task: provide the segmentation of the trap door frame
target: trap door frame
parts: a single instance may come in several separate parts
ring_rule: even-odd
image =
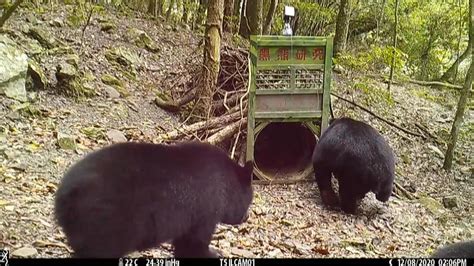
[[[247,135],[246,159],[254,162],[254,147],[256,135],[270,122],[302,122],[316,135],[320,135],[328,126],[332,67],[333,37],[297,36],[272,36],[250,35],[250,56]],[[304,71],[322,72],[322,82],[317,84],[311,82],[304,84],[305,78],[298,78],[298,72],[304,76]],[[275,86],[266,86],[258,75],[266,71],[270,72],[268,80],[273,81]],[[320,130],[313,122],[321,118],[321,125]],[[286,71],[290,74],[279,75],[277,71]],[[276,71],[276,74],[272,76],[271,71]],[[287,81],[283,85],[278,81]],[[261,177],[256,170],[257,176]]]

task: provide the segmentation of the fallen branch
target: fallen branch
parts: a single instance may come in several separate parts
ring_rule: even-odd
[[[221,143],[228,138],[236,133],[239,129],[241,124],[240,120],[237,121],[225,127],[221,130],[219,131],[215,134],[209,137],[206,141],[214,145]]]
[[[401,191],[407,198],[411,200],[415,199],[415,196],[414,196],[404,188],[400,184],[395,181],[394,182],[395,188]]]
[[[408,82],[411,83],[424,86],[438,86],[461,90],[460,89],[464,88],[460,85],[458,85],[447,83],[436,81],[422,81],[410,79],[409,78]]]
[[[415,123],[415,126],[420,129],[420,130],[426,134],[431,138],[438,144],[441,145],[445,144],[436,136],[431,133],[425,126],[418,123]]]
[[[220,117],[213,118],[207,121],[203,121],[199,122],[186,126],[182,126],[182,127],[167,133],[158,135],[158,139],[171,140],[175,139],[185,134],[203,130],[229,124],[240,118],[240,112],[236,112]]]
[[[423,135],[410,131],[399,126],[394,123],[383,118],[374,113],[368,109],[350,100],[344,98],[340,96],[333,93],[330,94],[340,99],[353,105],[370,114],[376,118],[400,130],[410,135],[411,135],[422,138],[422,139],[426,139],[427,138]]]

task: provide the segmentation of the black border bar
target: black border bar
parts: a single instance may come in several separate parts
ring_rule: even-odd
[[[383,259],[283,259],[259,259],[237,258],[209,259],[185,259],[163,258],[136,258],[110,259],[73,259],[69,258],[57,259],[26,259],[10,258],[8,262],[8,266],[39,265],[37,266],[45,265],[52,266],[56,265],[79,266],[99,265],[104,266],[200,266],[293,266],[308,266],[355,265],[367,266],[374,265],[399,266],[473,266],[474,258],[466,259],[442,259],[420,258],[405,258]]]

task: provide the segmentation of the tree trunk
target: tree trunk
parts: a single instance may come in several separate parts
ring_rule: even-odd
[[[458,103],[456,112],[451,131],[450,138],[443,165],[444,169],[449,171],[452,167],[452,163],[454,156],[454,152],[459,133],[460,127],[463,121],[464,114],[472,85],[474,77],[474,55],[473,51],[474,43],[474,0],[470,0],[469,3],[469,45],[471,52],[471,64],[466,76],[463,88],[461,92],[460,98]]]
[[[205,109],[212,113],[212,99],[217,81],[219,72],[220,56],[221,34],[222,32],[221,27],[223,19],[224,0],[209,0],[208,5],[207,22],[206,27],[204,56],[203,77],[202,98]]]
[[[234,0],[224,0],[224,16],[223,27],[223,31],[226,32],[232,33],[233,24],[234,4]]]
[[[384,13],[385,9],[386,1],[388,0],[383,0],[381,8],[380,15],[379,19],[377,19],[376,36],[376,41],[377,43],[379,39],[380,29],[381,25],[383,25],[385,12]]]
[[[336,56],[345,49],[348,34],[348,30],[350,19],[350,0],[341,0],[338,13],[336,20],[336,30],[334,40],[334,55]]]
[[[182,22],[185,24],[189,23],[188,22],[188,16],[189,10],[188,10],[190,6],[190,0],[183,0],[183,11]]]
[[[391,61],[390,75],[387,90],[390,91],[391,84],[393,79],[394,68],[396,52],[397,42],[397,36],[398,20],[399,0],[396,0],[395,11],[395,26],[394,24],[395,30],[394,28],[393,43],[392,62]]]
[[[167,20],[169,19],[176,0],[170,0],[170,1],[167,11],[166,16]]]
[[[207,0],[199,0],[199,5],[198,12],[196,16],[196,26],[202,25],[205,17],[205,13],[208,8],[209,1]]]
[[[148,0],[148,4],[147,13],[156,17],[156,12],[157,0]]]
[[[249,0],[251,1],[247,1],[246,12],[250,30],[250,35],[261,35],[262,33],[262,28],[263,4],[263,0]]]
[[[471,46],[468,46],[461,56],[456,59],[456,60],[450,68],[444,73],[440,79],[442,81],[449,82],[457,70],[458,66],[467,58],[471,55],[472,51],[470,50],[472,50]]]
[[[246,38],[248,38],[250,29],[249,27],[249,23],[248,18],[246,12],[247,14],[246,8],[247,4],[247,0],[241,0],[242,2],[242,6],[240,18],[239,33],[242,36]],[[249,0],[251,1],[253,0]]]
[[[241,5],[243,1],[241,0],[234,0],[234,7],[233,11],[234,16],[240,17],[241,13],[240,14],[241,9]]]
[[[276,10],[278,4],[278,0],[271,0],[270,6],[266,17],[265,24],[263,28],[263,33],[264,35],[268,35],[270,34],[273,22],[274,14]]]

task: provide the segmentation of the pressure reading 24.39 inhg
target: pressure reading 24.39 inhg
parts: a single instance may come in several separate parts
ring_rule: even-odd
[[[173,258],[169,259],[154,259],[150,258],[152,259],[146,259],[146,266],[179,266],[180,264],[179,260]]]

